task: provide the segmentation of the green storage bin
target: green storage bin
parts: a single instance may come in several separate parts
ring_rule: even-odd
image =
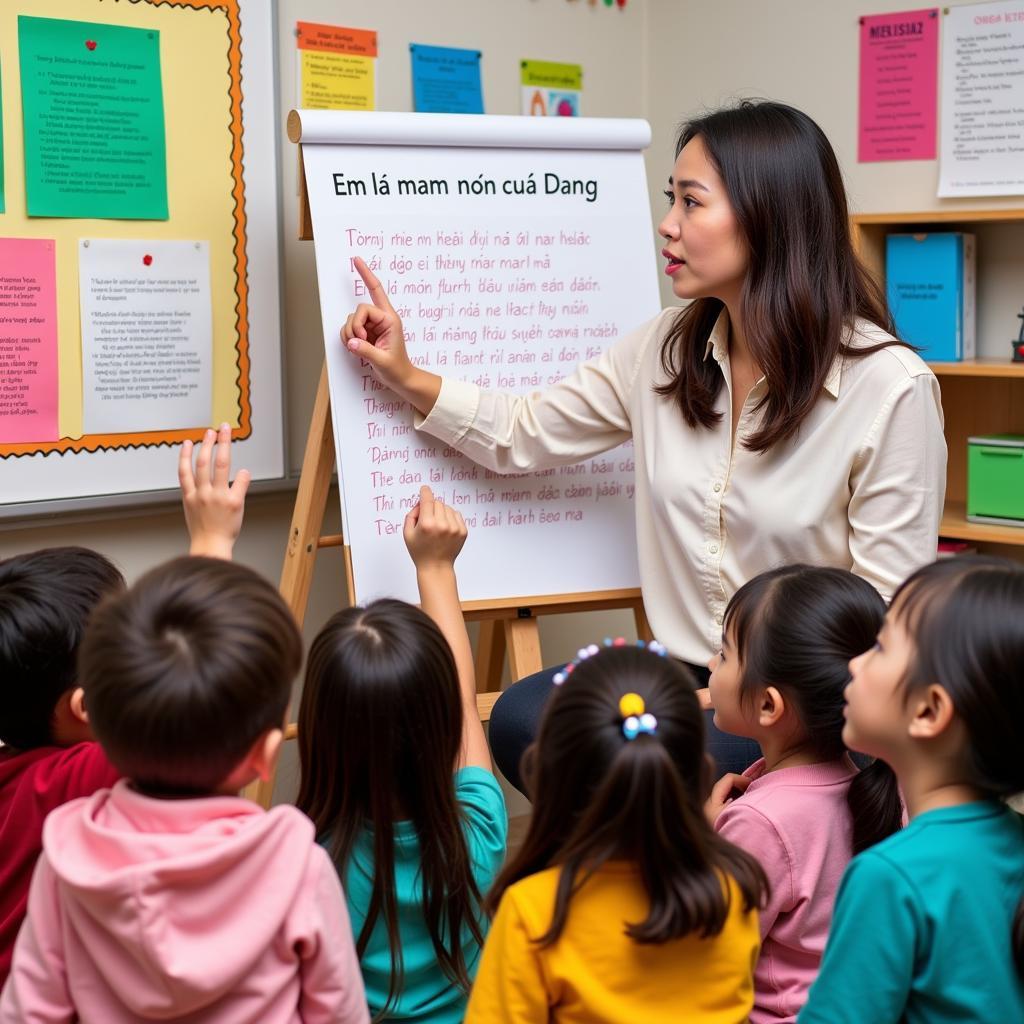
[[[968,438],[967,495],[967,518],[972,521],[989,522],[996,521],[1024,527],[1024,435],[1001,434]]]

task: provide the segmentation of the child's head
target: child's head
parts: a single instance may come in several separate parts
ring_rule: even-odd
[[[301,640],[294,618],[274,587],[250,569],[218,559],[193,557],[174,560],[147,573],[125,593],[105,602],[95,613],[81,648],[81,676],[93,729],[113,765],[143,791],[155,794],[207,794],[232,791],[272,770],[293,682],[301,663]]]
[[[715,724],[725,731],[752,738],[763,744],[774,738],[776,750],[808,753],[821,762],[837,759],[844,754],[844,690],[850,678],[849,662],[872,645],[885,616],[885,602],[869,583],[845,570],[796,564],[768,571],[747,582],[733,595],[724,615],[722,649],[711,661],[710,695],[715,709]],[[886,763],[879,761],[862,770],[851,783],[847,798],[852,820],[853,851],[857,854],[902,827],[903,808],[896,781]]]
[[[394,963],[391,998],[400,992],[403,974],[394,879],[395,821],[411,821],[418,838],[426,920],[441,967],[450,978],[468,990],[469,980],[460,940],[451,941],[466,928],[482,943],[477,916],[479,897],[463,832],[453,779],[461,743],[463,715],[457,672],[451,649],[436,624],[418,608],[398,600],[384,599],[337,613],[319,633],[310,648],[298,720],[301,779],[297,806],[313,819],[318,835],[328,838],[329,849],[342,877],[356,842],[368,825],[372,828],[374,873],[372,905],[379,909],[368,915],[356,945],[361,957],[378,918],[385,921]]]
[[[93,551],[78,547],[58,547],[19,555],[0,561],[0,741],[16,749],[29,749],[53,744],[64,745],[89,738],[90,734],[80,700],[75,699],[78,684],[77,667],[78,650],[89,615],[104,597],[125,587],[122,574],[108,559]]]
[[[524,755],[523,772],[534,804],[526,843],[497,880],[488,902],[495,908],[505,888],[526,876],[557,865],[563,868],[551,928],[541,941],[547,945],[557,940],[567,920],[574,881],[579,873],[618,859],[635,863],[651,898],[648,918],[628,925],[627,933],[638,942],[663,942],[694,932],[717,934],[723,927],[728,910],[721,884],[721,871],[736,878],[748,908],[760,904],[764,877],[754,860],[717,836],[704,819],[703,804],[710,789],[710,767],[704,751],[704,723],[691,676],[680,663],[638,646],[611,646],[580,661],[548,702],[536,742]]]
[[[843,691],[849,679],[849,661],[872,646],[885,614],[884,600],[868,582],[842,569],[793,565],[764,572],[744,584],[731,599],[724,615],[722,649],[711,661],[710,695],[715,709],[714,723],[724,731],[760,740],[770,731],[788,746],[810,748],[823,761],[840,757],[845,749],[842,739],[844,702]]]
[[[940,757],[959,774],[958,780],[994,797],[1004,797],[1024,790],[1024,766],[1019,749],[1024,738],[1024,686],[1020,680],[1024,657],[1024,568],[1006,560],[983,557],[965,557],[934,562],[913,574],[897,591],[875,647],[851,662],[852,681],[846,689],[847,715],[844,737],[849,747],[884,759],[900,770],[916,755]]]

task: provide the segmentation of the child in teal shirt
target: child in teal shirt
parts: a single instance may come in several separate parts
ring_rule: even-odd
[[[852,860],[841,884],[820,974],[800,1015],[799,1024],[955,1024],[1024,1021],[1024,819],[1002,801],[1024,789],[1024,682],[1024,568],[993,558],[960,558],[931,564],[910,577],[897,592],[875,648],[852,661],[844,740],[850,748],[881,758],[893,768],[907,803],[910,825]]]
[[[395,600],[379,600],[363,608],[348,608],[330,620],[311,645],[299,716],[300,790],[297,805],[311,817],[342,878],[370,1009],[376,1019],[453,1024],[462,1021],[487,926],[481,903],[505,856],[507,816],[502,793],[492,771],[488,747],[477,711],[473,659],[458,597],[453,563],[468,534],[460,514],[437,501],[425,486],[418,505],[405,520],[404,536],[416,569],[423,610]]]

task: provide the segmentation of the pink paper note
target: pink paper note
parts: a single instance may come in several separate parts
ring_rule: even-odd
[[[937,8],[860,18],[860,62],[858,162],[932,159],[936,158],[939,13]]]
[[[55,242],[47,239],[0,238],[0,444],[59,440],[58,417],[58,361],[56,307]]]

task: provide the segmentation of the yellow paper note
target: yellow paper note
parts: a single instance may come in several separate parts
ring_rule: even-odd
[[[302,49],[299,53],[300,65],[300,106],[306,109],[330,109],[375,110],[375,60],[370,57]]]

